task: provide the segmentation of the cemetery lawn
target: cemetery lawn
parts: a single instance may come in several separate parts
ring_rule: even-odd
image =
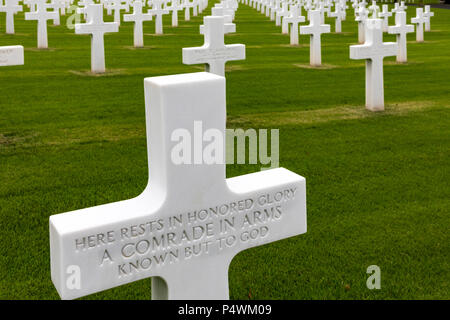
[[[349,59],[349,46],[357,41],[357,26],[349,9],[342,33],[322,35],[323,69],[309,68],[309,38],[300,35],[301,46],[289,47],[289,35],[282,35],[280,27],[256,10],[241,4],[236,14],[237,33],[226,36],[226,43],[244,43],[248,59],[227,64],[227,128],[280,128],[280,165],[306,177],[307,184],[308,233],[245,251],[235,257],[229,271],[230,298],[235,299],[450,299],[450,239],[449,163],[450,151],[450,10],[436,9],[424,43],[415,43],[415,33],[408,34],[408,64],[396,64],[394,57],[386,58],[384,68],[386,112],[374,113],[364,110],[364,61]],[[0,299],[58,299],[50,275],[48,219],[50,215],[130,198],[138,195],[147,184],[147,165],[143,79],[147,77],[201,71],[203,67],[182,65],[181,48],[203,45],[203,38],[198,32],[201,16],[185,22],[180,12],[179,28],[170,28],[170,16],[164,17],[164,36],[154,36],[154,22],[144,23],[145,49],[132,48],[132,24],[123,22],[119,32],[105,37],[107,75],[95,76],[90,75],[90,39],[66,28],[64,16],[60,27],[49,26],[49,50],[36,50],[36,21],[25,21],[23,12],[16,16],[16,35],[4,35],[5,17],[0,13],[0,45],[23,45],[25,49],[25,66],[0,68],[0,267]],[[83,298],[88,299],[150,299],[150,280],[144,280]],[[366,268],[377,264],[381,269],[381,290],[368,290]],[[231,177],[260,170],[257,165],[227,165],[227,176]],[[411,5],[407,10],[409,22],[416,9]],[[394,36],[384,35],[384,41],[394,41]],[[334,20],[326,20],[334,31]]]

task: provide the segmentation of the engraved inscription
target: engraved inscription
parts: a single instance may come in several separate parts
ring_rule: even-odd
[[[104,272],[112,272],[118,277],[126,277],[155,268],[185,260],[211,254],[218,254],[239,244],[244,244],[254,242],[261,242],[271,231],[271,226],[283,219],[284,207],[287,203],[295,198],[297,189],[293,187],[279,190],[272,193],[262,193],[254,197],[228,203],[222,203],[212,206],[174,214],[164,218],[157,218],[132,225],[125,225],[117,229],[79,237],[74,240],[74,249],[77,254],[92,250],[98,250],[98,267],[105,267]],[[118,247],[119,250],[111,250]]]
[[[233,60],[237,56],[238,56],[241,49],[239,48],[223,47],[225,48],[213,49],[209,48],[208,50],[204,50],[192,51],[192,55],[190,58],[190,63],[194,64],[198,64],[203,63],[206,61],[215,60]]]
[[[0,64],[8,65],[12,57],[13,59],[14,50],[12,49],[0,49]]]

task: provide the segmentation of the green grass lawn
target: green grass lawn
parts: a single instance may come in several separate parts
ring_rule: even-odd
[[[450,299],[450,203],[449,199],[450,113],[450,10],[435,9],[431,24],[432,32],[425,33],[425,43],[415,43],[415,33],[408,34],[408,64],[395,64],[395,57],[386,58],[384,70],[386,112],[372,113],[364,110],[364,61],[349,59],[349,46],[357,41],[357,26],[349,8],[342,34],[327,34],[322,37],[323,69],[309,69],[309,38],[300,35],[301,46],[289,47],[289,35],[282,35],[280,27],[252,8],[241,4],[236,14],[237,33],[226,36],[226,42],[246,44],[247,59],[227,64],[227,107],[229,128],[280,128],[280,165],[305,177],[307,182],[308,230],[306,234],[242,252],[232,262],[229,273],[230,298],[238,299]],[[65,26],[65,17],[59,27],[49,26],[49,50],[36,50],[36,21],[25,21],[23,12],[16,16],[16,35],[4,35],[5,13],[0,14],[0,45],[23,45],[25,49],[25,66],[0,68],[0,265],[0,299],[58,299],[50,277],[48,219],[50,215],[130,198],[139,194],[147,184],[147,165],[143,79],[147,77],[200,71],[199,66],[182,65],[182,48],[203,45],[203,38],[198,31],[202,18],[196,16],[186,23],[180,11],[180,27],[170,28],[170,16],[164,18],[164,36],[154,36],[154,22],[144,23],[145,49],[133,49],[132,24],[123,22],[119,32],[105,36],[107,75],[90,77],[90,37],[75,34]],[[89,299],[149,299],[151,295],[149,279],[85,297]],[[366,289],[366,268],[373,263],[381,268],[381,290]],[[231,177],[260,170],[257,165],[228,165],[227,176]],[[408,21],[416,14],[413,6],[408,8]],[[384,35],[384,41],[395,41],[392,35]]]

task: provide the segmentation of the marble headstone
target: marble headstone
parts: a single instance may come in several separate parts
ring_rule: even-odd
[[[200,122],[202,132],[225,137],[226,110],[225,99],[225,78],[211,73],[197,73],[148,78],[144,80],[146,111],[149,170],[149,185],[138,197],[127,200],[51,216],[50,227],[51,278],[61,298],[72,299],[146,278],[152,277],[152,299],[229,299],[228,267],[236,254],[246,249],[301,234],[306,232],[306,186],[304,178],[284,168],[271,169],[232,178],[226,178],[224,147],[220,161],[215,163],[177,164],[171,161],[175,143],[172,138],[176,131],[182,129],[195,135]]]

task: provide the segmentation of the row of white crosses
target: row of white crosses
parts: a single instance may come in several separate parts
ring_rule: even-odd
[[[204,25],[200,27],[200,33],[204,35],[204,44],[202,47],[182,48],[183,64],[205,64],[205,70],[221,76],[225,76],[225,65],[227,61],[241,60],[245,59],[245,45],[241,44],[224,45],[224,34],[235,32],[236,26],[232,22],[234,14],[234,2],[231,0],[224,0],[211,9],[212,15],[204,18]]]
[[[282,25],[282,33],[288,33],[290,27],[290,45],[299,45],[299,34],[310,35],[310,65],[318,67],[322,65],[321,52],[321,35],[325,33],[330,33],[330,25],[324,24],[324,13],[327,12],[336,18],[336,32],[341,32],[341,22],[345,17],[345,2],[340,0],[335,5],[336,10],[331,13],[331,1],[325,3],[323,2],[312,3],[311,1],[301,2],[291,2],[279,0],[268,1],[260,0],[252,0],[247,3],[265,14],[278,25]],[[302,16],[302,6],[307,10],[307,17],[310,23],[299,27],[299,24],[306,21],[305,16]],[[319,9],[314,9],[316,7]]]
[[[355,0],[353,6],[359,31],[359,41],[365,44],[350,46],[350,59],[366,59],[366,109],[373,111],[377,111],[384,110],[384,92],[383,69],[383,61],[384,57],[396,55],[396,61],[402,63],[407,62],[407,43],[406,34],[414,31],[414,25],[406,25],[406,7],[403,1],[400,4],[396,3],[391,13],[387,5],[383,5],[381,13],[374,0],[368,11],[365,7],[366,3]],[[412,23],[417,24],[417,41],[423,41],[423,32],[421,29],[424,22],[432,16],[432,13],[424,17],[422,8],[416,8],[417,16],[411,19]],[[383,43],[383,32],[397,35],[397,42]],[[395,12],[395,26],[389,26],[388,18]],[[425,11],[430,12],[430,8],[428,5]],[[368,18],[370,11],[372,14],[372,19]]]
[[[355,0],[354,3],[356,21],[358,22],[359,34],[359,42],[364,43],[364,24],[366,19],[368,19],[370,14],[372,18],[383,18],[383,27],[382,25],[383,32],[388,32],[389,22],[389,17],[400,12],[406,12],[407,7],[405,5],[404,1],[395,4],[390,12],[387,4],[383,4],[381,13],[376,3],[374,0],[367,10],[365,1],[359,2],[359,3]],[[430,9],[430,5],[425,5],[425,12],[423,8],[416,8],[416,17],[411,18],[411,23],[416,24],[416,42],[423,42],[424,37],[423,36],[424,24],[425,26],[425,31],[430,31],[430,20],[434,13]]]
[[[48,48],[47,21],[52,20],[56,26],[60,24],[60,15],[65,15],[66,10],[72,4],[74,0],[52,0],[49,2],[46,0],[23,0],[24,4],[30,8],[30,12],[25,12],[25,20],[38,20],[38,32],[38,48],[43,49]],[[171,5],[168,6],[169,1],[163,0],[143,0],[143,7],[146,2],[151,8],[148,13],[156,16],[155,23],[155,34],[163,34],[162,16],[172,11],[172,26],[178,26],[177,11],[184,9],[188,12],[187,16],[189,16],[189,9],[193,8],[194,17],[208,6],[208,0],[174,0],[170,1]],[[23,10],[23,6],[19,4],[20,0],[5,0],[4,4],[0,2],[0,12],[6,12],[6,33],[10,34],[14,34],[14,15]],[[132,5],[131,0],[100,0],[101,4],[106,8],[108,13],[114,14],[114,21],[120,25],[121,19],[121,10],[129,11],[130,4]],[[87,6],[95,4],[94,0],[80,0],[77,4],[79,7],[78,13],[87,16]],[[137,19],[140,20],[139,14],[143,10],[137,9]],[[128,17],[126,21],[134,21],[132,17]],[[143,42],[137,41],[138,46]],[[139,35],[135,35],[135,39],[139,38]],[[135,29],[139,30],[139,26]]]
[[[83,0],[83,8],[79,8],[78,13],[86,15],[86,23],[74,25],[76,34],[91,34],[91,72],[96,73],[105,73],[104,33],[118,32],[121,18],[120,10],[128,10],[128,3],[121,0],[103,0],[104,4],[95,4],[90,0]],[[177,26],[178,22],[176,11],[180,8],[178,0],[173,0],[168,7],[165,2],[158,0],[151,1],[151,9],[148,9],[146,13],[143,12],[144,2],[136,0],[130,5],[133,7],[133,13],[124,15],[124,21],[134,23],[134,47],[144,47],[143,28],[144,21],[151,21],[155,15],[155,34],[163,34],[163,29],[162,16],[172,11],[172,25]],[[105,23],[103,20],[103,9],[105,5],[107,10],[114,12],[115,22]],[[199,9],[196,13],[204,10],[209,2],[202,0],[191,2],[195,4],[194,8]]]
[[[189,22],[192,8],[192,15],[196,16],[201,13],[208,6],[208,0],[151,0],[147,1],[143,0],[142,5],[143,9],[148,5],[152,8],[153,12],[157,17],[158,34],[162,33],[162,21],[161,17],[172,12],[172,26],[174,27],[178,26],[178,11],[185,9],[185,20]],[[104,4],[108,14],[114,13],[114,21],[120,24],[121,10],[128,12],[134,1],[128,0],[101,0]]]
[[[4,4],[0,2],[0,12],[6,12],[6,34],[14,34],[14,15],[18,13],[23,11],[23,6],[18,3],[22,0],[4,0]],[[59,25],[59,15],[65,15],[65,11],[71,4],[74,0],[51,0],[49,4],[47,1],[43,2],[45,9],[53,9],[53,13],[51,19],[47,20],[53,20],[55,25]],[[23,0],[24,4],[28,6],[31,10],[31,14],[41,9],[41,12],[43,12],[42,7],[43,7],[41,2],[34,0]],[[45,33],[45,29],[43,29],[41,24],[41,32]],[[34,20],[34,18],[30,18],[29,20]],[[31,17],[36,17],[32,15]]]
[[[23,46],[17,45],[15,46],[0,46],[0,66],[15,66],[24,64],[24,50]],[[5,0],[4,4],[0,1],[0,12],[6,12],[6,34],[14,34],[14,15],[19,12],[23,10],[22,5],[19,5],[19,0]]]
[[[358,23],[358,40],[362,45],[350,47],[350,59],[366,59],[366,108],[372,111],[384,110],[383,59],[387,56],[396,55],[396,61],[402,63],[407,62],[406,34],[414,31],[414,26],[406,24],[406,7],[403,1],[399,4],[397,3],[390,13],[387,5],[383,5],[381,13],[375,1],[366,9],[366,1],[353,0],[353,4],[355,19]],[[247,3],[268,16],[273,20],[270,10],[276,10],[276,25],[282,25],[282,33],[288,33],[288,26],[292,24],[290,39],[293,45],[298,44],[298,24],[305,21],[305,17],[301,16],[302,5],[307,11],[307,17],[311,25],[300,27],[300,34],[311,34],[310,47],[310,64],[314,66],[321,66],[320,34],[330,32],[330,26],[323,24],[326,11],[330,17],[336,17],[335,33],[341,32],[341,22],[346,16],[346,1],[335,1],[335,12],[331,11],[331,1],[312,1],[254,0],[240,0],[244,3]],[[425,14],[422,8],[416,8],[417,17],[411,18],[411,22],[417,25],[416,37],[418,42],[423,41],[423,24],[429,30],[430,17],[434,15],[430,10],[430,6],[425,6]],[[383,43],[382,38],[384,32],[397,35],[397,41],[393,43]],[[395,25],[389,26],[388,18],[395,12]]]
[[[365,27],[364,45],[350,46],[350,59],[366,59],[366,108],[372,111],[377,111],[384,110],[384,95],[383,72],[383,61],[384,57],[396,55],[397,62],[407,62],[406,34],[414,31],[414,25],[406,25],[406,14],[403,2],[394,8],[396,25],[387,27],[388,33],[397,35],[397,41],[394,43],[383,43],[382,39],[386,24],[385,20],[377,19],[375,14],[375,19],[366,19],[364,23]],[[422,8],[417,8],[417,16],[411,19],[412,23],[416,23],[418,29],[422,27],[427,18],[423,16],[423,12]],[[417,36],[417,41],[423,41],[423,37],[418,36],[423,34],[422,30],[416,32]],[[372,10],[376,11],[373,4]],[[382,17],[385,19],[387,15]]]

